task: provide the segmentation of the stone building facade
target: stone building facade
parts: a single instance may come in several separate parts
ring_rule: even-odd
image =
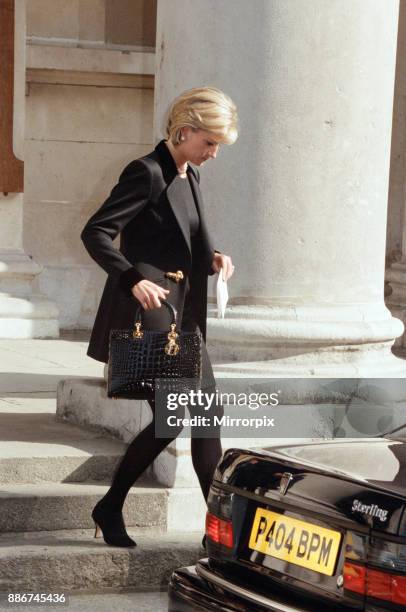
[[[207,215],[218,248],[232,255],[237,271],[230,285],[230,304],[225,321],[210,317],[209,332],[212,354],[232,371],[300,375],[399,375],[405,367],[390,351],[396,337],[401,339],[406,300],[404,251],[405,161],[405,120],[406,0],[391,0],[370,2],[331,0],[260,0],[254,4],[239,0],[71,0],[1,0],[15,9],[14,120],[13,153],[24,162],[24,192],[0,196],[0,336],[26,337],[56,336],[60,329],[84,329],[92,326],[105,275],[90,259],[79,239],[81,227],[106,197],[126,162],[148,152],[162,134],[162,118],[172,97],[188,87],[209,83],[225,90],[237,103],[241,120],[241,138],[201,172]],[[388,285],[388,308],[384,302],[385,260]]]

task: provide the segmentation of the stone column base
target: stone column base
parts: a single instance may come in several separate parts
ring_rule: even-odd
[[[406,263],[398,262],[393,264],[392,264],[386,274],[386,279],[389,283],[392,290],[392,294],[388,298],[386,302],[393,316],[396,317],[406,324]],[[395,346],[405,348],[406,346],[406,334],[403,334],[395,339]]]
[[[335,377],[406,376],[406,363],[392,355],[391,349],[395,338],[403,334],[403,323],[393,316],[383,303],[348,305],[326,304],[309,306],[277,305],[232,305],[227,308],[225,319],[218,319],[214,308],[210,307],[208,323],[208,349],[213,362],[221,364],[218,376],[234,374],[241,376],[297,377],[308,376]]]

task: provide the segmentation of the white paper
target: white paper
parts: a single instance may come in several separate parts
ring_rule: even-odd
[[[228,300],[228,294],[227,281],[223,280],[223,269],[221,269],[218,275],[217,284],[217,304],[218,318],[224,318],[225,314],[226,307]]]

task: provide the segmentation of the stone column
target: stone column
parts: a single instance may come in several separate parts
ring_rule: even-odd
[[[398,44],[392,134],[391,163],[387,237],[387,259],[391,264],[387,271],[386,278],[392,291],[387,299],[387,304],[394,316],[406,323],[406,222],[405,177],[406,159],[405,155],[406,135],[406,78],[405,73],[406,51],[406,0],[401,0],[399,15]],[[406,348],[406,333],[404,335],[396,339],[396,346]]]
[[[190,87],[210,84],[221,88],[236,101],[241,119],[241,135],[235,146],[223,148],[216,161],[207,162],[201,181],[209,223],[213,231],[216,247],[233,256],[236,272],[230,286],[231,302],[224,321],[211,318],[208,332],[212,355],[223,363],[223,371],[280,376],[346,376],[405,375],[405,366],[390,353],[394,338],[402,334],[402,324],[386,309],[383,298],[386,217],[399,0],[376,2],[329,0],[259,0],[255,2],[219,0],[158,0],[155,138],[162,136],[162,117],[174,96]]]
[[[392,264],[386,273],[386,279],[389,283],[390,287],[392,291],[386,301],[393,315],[406,323],[406,220],[406,201],[405,199],[403,205],[402,224],[403,226],[401,234],[401,260]],[[406,335],[405,333],[396,339],[395,345],[400,348],[406,348]]]
[[[7,78],[3,82],[2,98],[10,101],[10,120],[13,129],[8,131],[6,137],[8,141],[6,146],[2,143],[2,154],[7,149],[10,162],[2,165],[5,171],[0,178],[0,338],[55,337],[59,336],[58,313],[56,306],[35,290],[35,278],[43,270],[23,249],[23,214],[24,198],[22,182],[23,174],[23,166],[21,162],[24,156],[25,79],[25,0],[17,0],[13,2],[4,2],[2,8],[4,12],[2,16],[3,29],[1,62],[3,70],[8,61],[12,65]],[[13,28],[13,11],[15,26]]]

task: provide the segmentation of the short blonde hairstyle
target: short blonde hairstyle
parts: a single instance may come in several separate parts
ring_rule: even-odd
[[[180,142],[181,128],[188,126],[194,129],[201,129],[212,133],[218,137],[221,144],[233,144],[238,136],[238,119],[236,105],[224,92],[214,87],[201,87],[188,90],[179,95],[171,104],[168,115],[166,129],[167,138],[175,145]]]

